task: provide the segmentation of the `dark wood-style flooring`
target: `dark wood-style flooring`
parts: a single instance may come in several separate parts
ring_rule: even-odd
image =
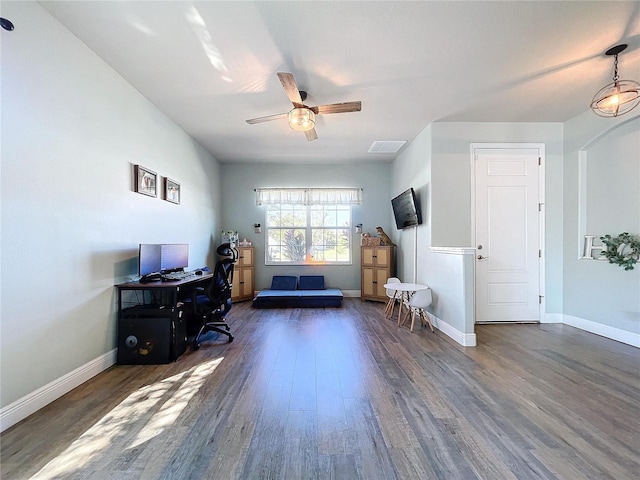
[[[236,339],[232,344],[210,333],[199,351],[186,353],[173,364],[153,366],[114,366],[2,434],[1,439],[1,479],[350,479],[637,479],[640,475],[640,350],[563,325],[478,325],[476,348],[463,348],[438,331],[417,327],[414,334],[383,317],[384,304],[346,299],[342,308],[253,310],[249,302],[235,305],[228,316]]]

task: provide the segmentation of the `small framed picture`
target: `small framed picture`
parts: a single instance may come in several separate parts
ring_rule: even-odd
[[[164,199],[168,201],[176,204],[180,204],[180,184],[174,180],[164,177]]]
[[[135,165],[135,192],[154,197],[157,197],[157,174],[154,172],[146,168],[139,165]]]

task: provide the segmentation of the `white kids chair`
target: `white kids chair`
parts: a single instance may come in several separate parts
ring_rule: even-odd
[[[388,317],[392,316],[395,305],[396,299],[400,298],[399,296],[400,292],[396,290],[386,289],[386,294],[389,298],[385,310],[385,316]],[[396,277],[391,277],[387,279],[387,284],[396,283],[401,283],[400,279]]]
[[[413,331],[416,313],[420,317],[421,325],[424,325],[425,321],[429,326],[432,332],[434,331],[429,315],[426,309],[432,302],[432,293],[430,288],[416,291],[411,298],[408,305],[411,311],[411,323],[410,330]]]

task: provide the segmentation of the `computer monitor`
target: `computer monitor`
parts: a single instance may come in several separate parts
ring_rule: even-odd
[[[161,271],[163,272],[180,270],[186,268],[188,265],[189,255],[188,248],[188,244],[162,244],[161,261]]]
[[[139,275],[142,276],[148,275],[154,273],[159,273],[161,270],[161,261],[162,245],[158,244],[139,244]]]

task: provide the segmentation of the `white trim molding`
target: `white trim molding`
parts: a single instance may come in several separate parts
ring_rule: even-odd
[[[361,291],[359,290],[341,290],[343,294],[343,297],[348,298],[360,298],[361,296]]]
[[[116,359],[117,349],[114,349],[81,366],[5,407],[0,410],[0,432],[4,431],[70,391],[116,363]]]
[[[567,325],[623,343],[639,348],[640,348],[640,333],[631,332],[614,327],[602,324],[571,315],[563,314],[562,317],[562,323]]]
[[[448,336],[459,344],[466,347],[474,347],[477,345],[476,340],[476,333],[470,333],[466,334],[458,330],[446,322],[431,313],[428,313],[432,320],[433,326]]]
[[[540,321],[541,325],[543,323],[547,324],[552,323],[563,323],[562,316],[563,318],[563,314],[557,313],[546,313],[541,317]]]
[[[553,323],[560,324],[564,324],[623,343],[640,348],[640,333],[631,332],[614,327],[602,324],[578,317],[566,314],[558,313],[546,313],[541,320],[540,324],[549,324]]]

